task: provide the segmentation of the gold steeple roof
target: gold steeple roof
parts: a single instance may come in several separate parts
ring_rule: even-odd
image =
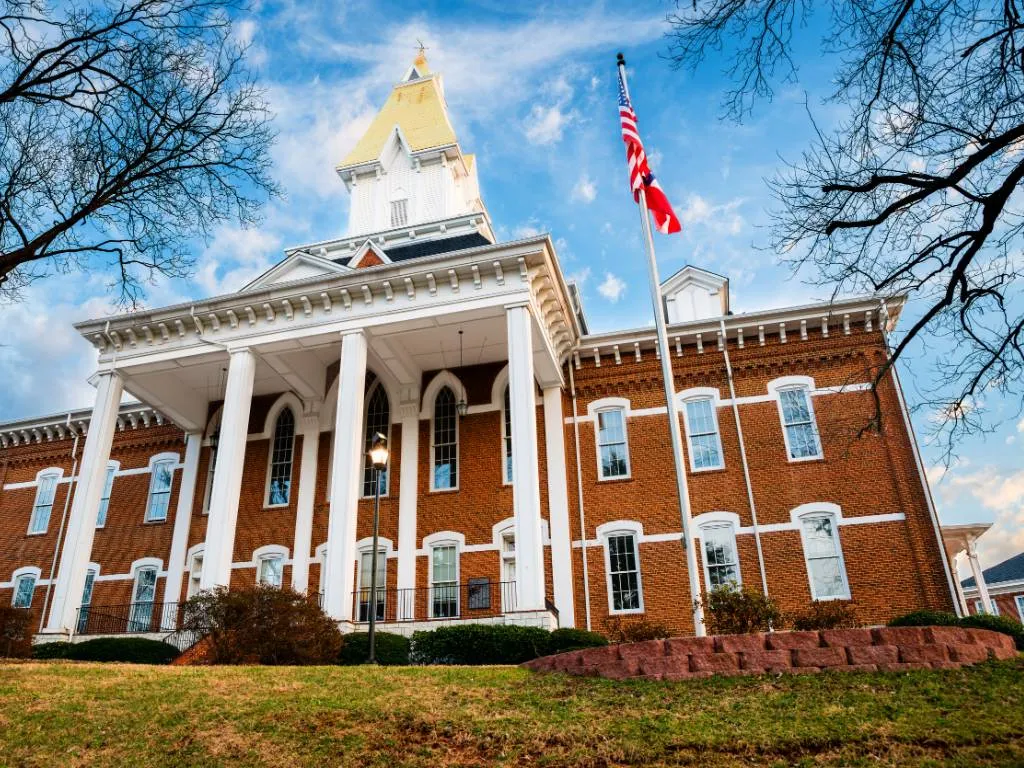
[[[397,127],[412,152],[454,144],[457,140],[447,112],[439,75],[431,74],[424,52],[421,48],[405,80],[394,86],[387,100],[357,144],[338,166],[338,170],[374,161],[379,157],[389,139]]]

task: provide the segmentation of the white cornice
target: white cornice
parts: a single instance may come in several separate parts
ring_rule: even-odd
[[[322,258],[328,259],[349,257],[369,239],[382,248],[397,247],[427,240],[431,240],[479,230],[482,223],[489,231],[490,223],[486,211],[477,211],[446,219],[427,222],[371,233],[358,233],[339,238],[302,245],[287,247],[284,252],[288,255],[298,252],[316,253]]]
[[[0,446],[5,448],[31,444],[39,444],[86,434],[91,420],[92,408],[85,408],[12,422],[0,423]],[[142,403],[130,402],[120,405],[117,426],[119,431],[163,425],[167,420],[161,413]]]

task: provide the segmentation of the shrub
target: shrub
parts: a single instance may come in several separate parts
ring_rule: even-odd
[[[210,664],[232,664],[299,665],[336,663],[342,646],[342,636],[335,621],[304,595],[285,587],[278,588],[266,585],[257,585],[244,589],[228,590],[223,587],[199,593],[185,604],[182,629],[208,639]]]
[[[0,657],[19,658],[27,658],[31,656],[31,629],[32,617],[29,610],[7,606],[0,606]]]
[[[783,621],[782,613],[771,598],[755,590],[746,587],[718,586],[706,595],[704,622],[710,634],[747,634],[767,631],[771,628],[781,628]]]
[[[664,625],[644,619],[629,621],[623,621],[621,617],[614,617],[607,622],[609,641],[614,644],[628,643],[667,638],[672,636],[673,632]]]
[[[45,643],[33,646],[32,653],[33,658],[42,660],[47,659],[64,659],[69,658],[69,653],[75,644],[61,641]]]
[[[837,600],[833,601],[815,601],[803,612],[795,614],[792,618],[793,629],[800,631],[808,631],[853,628],[861,626],[854,604],[849,601]]]
[[[71,643],[64,658],[81,661],[108,662],[119,662],[143,664],[168,664],[176,658],[180,652],[174,645],[160,641],[135,637],[102,637],[79,643]]]
[[[548,639],[548,654],[554,654],[577,649],[603,646],[608,645],[608,640],[601,634],[580,629],[570,628],[561,628],[551,632]]]
[[[375,632],[375,655],[377,663],[384,666],[409,664],[410,642],[408,638],[398,634],[383,632]],[[366,663],[369,653],[369,634],[364,632],[344,635],[338,662],[344,665],[356,665]]]
[[[970,628],[986,629],[1006,634],[1013,638],[1018,651],[1024,651],[1024,625],[1010,617],[982,614],[963,617],[959,622],[959,626]]]
[[[897,627],[902,626],[954,626],[958,624],[959,619],[954,613],[925,610],[915,611],[895,619],[889,622],[889,626]]]
[[[478,625],[468,624],[415,632],[412,637],[410,658],[416,664],[450,664],[473,665],[496,664],[518,664],[548,654],[550,633],[543,628],[506,625]]]

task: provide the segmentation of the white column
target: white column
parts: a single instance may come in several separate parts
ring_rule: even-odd
[[[244,462],[255,370],[255,355],[248,349],[231,351],[217,450],[217,456],[210,502],[201,586],[203,590],[229,585],[231,573],[240,490]]]
[[[540,500],[531,314],[526,305],[507,307],[507,320],[511,417],[513,488],[516,546],[516,608],[523,611],[543,610],[545,606],[545,584]]]
[[[305,413],[302,419],[302,449],[300,461],[299,484],[296,506],[296,517],[293,552],[292,579],[292,586],[295,591],[305,593],[308,588],[312,541],[312,531],[315,500],[318,453],[320,433],[319,428],[319,408],[314,408],[311,413]]]
[[[414,591],[416,584],[417,516],[418,480],[419,421],[418,402],[402,409],[401,430],[401,447],[399,489],[397,589],[399,618],[409,620],[414,619]]]
[[[559,627],[574,627],[575,623],[570,531],[569,522],[568,497],[561,387],[557,385],[543,389],[543,393],[548,499],[552,562],[552,576],[555,606],[559,611]]]
[[[353,603],[357,507],[362,482],[363,450],[363,419],[367,349],[366,336],[361,330],[343,334],[339,376],[338,397],[335,426],[333,463],[331,469],[331,491],[326,566],[326,576],[323,587],[325,612],[339,621],[353,621]]]
[[[187,433],[183,470],[181,476],[172,535],[172,541],[168,561],[164,595],[164,603],[177,603],[180,598],[182,580],[186,565],[185,561],[188,545],[188,539],[194,501],[202,439],[202,433],[198,432]],[[165,620],[170,620],[172,625],[164,629],[174,630],[175,612],[165,611]]]
[[[972,540],[968,542],[967,550],[967,554],[969,562],[983,608],[983,612],[987,614],[991,613],[991,602],[990,597],[978,557],[975,542]]]
[[[70,632],[77,624],[77,613],[80,606],[95,532],[98,514],[123,387],[121,377],[114,372],[105,372],[98,375],[97,392],[82,458],[78,481],[61,553],[60,562],[46,632]]]

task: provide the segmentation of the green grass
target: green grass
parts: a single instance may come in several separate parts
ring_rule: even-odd
[[[543,766],[691,765],[708,766],[779,765],[930,766],[1024,765],[1024,659],[952,671],[712,679],[677,683],[623,682],[535,674],[509,667],[452,668],[270,667],[173,668],[52,662],[0,665],[0,766],[271,765],[280,768],[329,765],[356,766],[538,765]]]

